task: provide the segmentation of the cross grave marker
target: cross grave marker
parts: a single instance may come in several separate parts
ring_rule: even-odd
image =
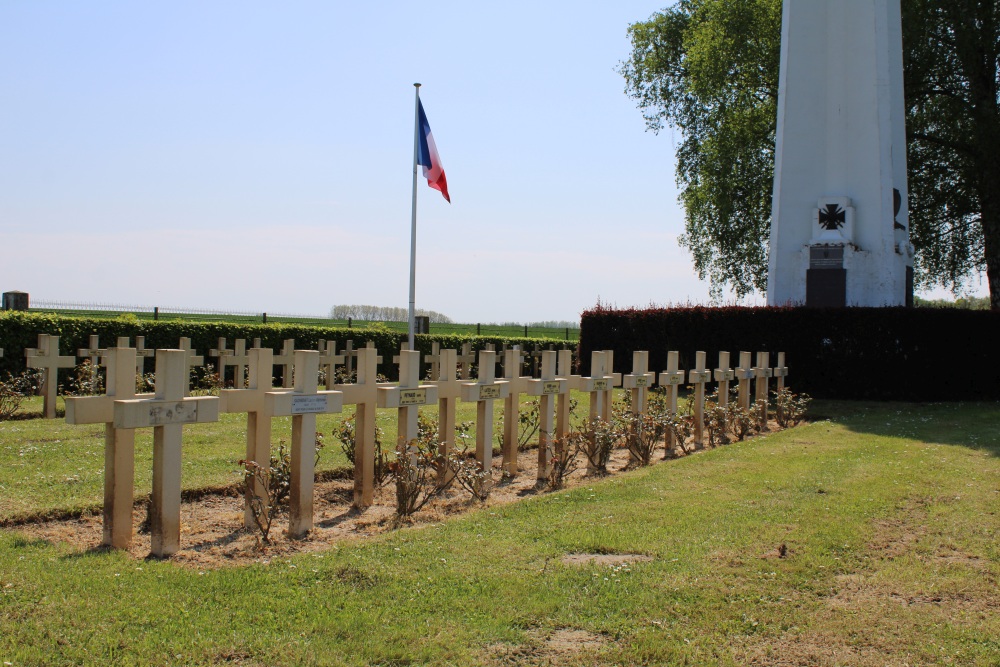
[[[694,417],[694,427],[693,434],[696,448],[701,448],[703,445],[704,423],[705,391],[705,384],[712,380],[712,373],[706,368],[706,352],[697,351],[695,368],[688,372],[688,381],[695,389],[693,409]]]
[[[773,370],[769,365],[769,352],[758,351],[756,356],[757,366],[753,369],[755,376],[755,383],[756,403],[762,404],[762,408],[760,418],[760,424],[762,428],[766,428],[767,423],[768,399],[768,392],[769,378],[772,377]]]
[[[476,356],[472,349],[472,344],[467,342],[462,344],[460,356],[459,354],[458,359],[460,366],[460,378],[463,380],[469,380],[471,376],[471,367],[476,361]]]
[[[528,394],[539,397],[539,419],[538,470],[536,478],[540,480],[547,480],[551,458],[550,443],[555,440],[558,455],[563,455],[565,451],[565,434],[559,435],[553,423],[556,404],[568,396],[570,389],[569,379],[557,377],[557,368],[558,354],[554,351],[542,351],[540,378],[528,380]]]
[[[363,348],[353,352],[357,359],[357,375],[354,383],[338,385],[338,389],[343,395],[343,404],[356,406],[355,417],[354,507],[360,510],[371,506],[374,501],[374,470],[375,464],[376,413],[379,386],[376,381],[377,373],[377,351],[373,348]],[[344,359],[350,359],[352,344],[349,340]]]
[[[246,438],[246,460],[253,461],[265,470],[269,470],[271,449],[272,403],[266,396],[274,392],[273,383],[273,351],[269,348],[254,348],[249,351],[248,376],[248,387],[244,389],[223,389],[220,393],[220,411],[227,413],[247,413]],[[254,497],[261,499],[265,511],[267,506],[267,493],[256,478],[251,478],[246,489],[244,507],[244,525],[249,528],[255,527],[251,504]]]
[[[336,383],[336,366],[345,364],[345,355],[336,355],[336,341],[325,341],[320,350],[319,365],[320,369],[324,372],[326,380],[325,385],[328,390],[332,389]]]
[[[66,422],[72,424],[90,424],[103,423],[105,427],[103,524],[102,545],[118,549],[128,549],[132,538],[132,513],[134,501],[134,429],[116,429],[114,423],[114,401],[141,398],[153,398],[151,394],[136,395],[135,368],[136,350],[128,347],[128,338],[119,339],[119,347],[105,350],[102,357],[106,372],[106,394],[98,396],[70,397],[65,398],[66,410]]]
[[[785,352],[777,352],[777,366],[773,370],[773,375],[776,379],[776,392],[779,394],[785,389],[785,379],[788,375],[788,368],[785,361]]]
[[[317,415],[342,412],[343,394],[338,391],[318,391],[319,352],[314,350],[297,350],[294,355],[294,391],[269,392],[267,397],[272,413],[276,416],[292,416],[292,428],[290,462],[289,521],[288,536],[298,538],[307,534],[313,527],[313,505],[315,474],[316,434]]]
[[[685,382],[685,372],[679,369],[679,351],[668,351],[667,370],[659,374],[659,382],[661,386],[665,387],[668,407],[669,412],[673,415],[677,415],[678,393],[678,387]],[[678,443],[675,434],[671,431],[668,435],[668,450],[673,448],[682,443]]]
[[[219,401],[217,397],[185,397],[188,373],[189,352],[185,350],[158,350],[156,356],[156,389],[154,399],[115,400],[114,405],[114,424],[117,429],[153,428],[153,471],[149,513],[151,529],[151,555],[158,557],[168,556],[179,550],[182,457],[181,452],[183,424],[219,421]]]
[[[410,443],[418,438],[417,420],[419,407],[437,402],[438,398],[437,385],[420,383],[420,352],[413,350],[401,350],[399,357],[399,381],[397,386],[379,387],[378,398],[378,408],[397,408],[397,453],[402,454],[412,450]]]
[[[719,351],[719,367],[714,370],[714,378],[718,385],[718,404],[721,408],[727,406],[729,401],[729,383],[736,378],[735,371],[730,366],[730,353],[727,351]]]
[[[187,376],[186,374],[184,396],[190,396],[191,372],[193,368],[204,365],[204,357],[201,355],[197,355],[196,351],[191,348],[191,341],[189,337],[181,337],[178,348],[186,352]]]
[[[457,401],[461,397],[463,383],[457,376],[457,351],[453,349],[446,349],[438,351],[437,374],[436,378],[433,374],[430,382],[438,388],[438,425],[439,455],[446,460],[450,452],[455,447],[455,426]],[[439,479],[442,484],[448,481],[450,473],[446,465],[441,471]]]
[[[497,381],[495,377],[496,353],[487,349],[479,352],[479,360],[476,382],[463,384],[462,401],[477,403],[476,436],[476,452],[477,460],[484,471],[492,468],[493,435],[493,400],[504,399],[509,395],[509,384],[506,380]]]
[[[280,353],[274,356],[276,366],[282,367],[282,388],[291,388],[293,385],[295,352],[295,343],[294,339],[285,339]]]
[[[735,371],[736,378],[738,381],[738,399],[740,408],[744,410],[749,410],[750,404],[750,380],[756,377],[756,373],[751,363],[751,353],[747,351],[741,351],[740,356],[740,364]]]
[[[504,400],[503,423],[503,437],[502,466],[504,471],[511,476],[516,475],[518,471],[518,445],[519,409],[520,393],[528,392],[532,378],[521,374],[523,352],[516,346],[504,352],[503,377],[508,383],[509,393]],[[553,378],[555,371],[553,358]],[[548,433],[552,433],[550,424]]]
[[[145,375],[145,359],[154,355],[156,350],[145,348],[145,340],[144,336],[136,336],[136,343],[135,347],[136,351],[136,373],[139,377]]]
[[[48,419],[56,418],[56,403],[58,379],[58,369],[63,368],[72,368],[77,364],[74,356],[59,356],[59,336],[53,336],[39,333],[37,347],[25,349],[26,363],[29,368],[35,368],[43,370],[41,392],[43,396],[43,409],[44,417]]]

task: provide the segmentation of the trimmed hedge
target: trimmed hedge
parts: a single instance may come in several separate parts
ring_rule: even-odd
[[[263,346],[279,351],[285,339],[295,339],[296,349],[316,349],[320,339],[337,342],[338,352],[351,339],[355,348],[366,346],[367,341],[373,341],[383,359],[378,371],[392,380],[398,379],[398,370],[391,360],[407,338],[407,334],[390,331],[385,328],[331,328],[305,325],[275,324],[208,323],[183,321],[154,321],[125,316],[117,319],[90,319],[17,311],[0,311],[0,349],[4,349],[4,356],[0,358],[0,378],[22,372],[26,366],[23,349],[36,347],[38,334],[43,333],[60,336],[60,353],[66,355],[75,355],[78,349],[89,347],[89,335],[97,334],[102,347],[114,345],[120,336],[144,336],[146,349],[176,348],[181,337],[190,337],[193,350],[205,356],[206,364],[211,362],[207,352],[217,347],[218,338],[225,337],[230,350],[236,339],[245,338],[249,347],[254,338],[260,338]],[[460,349],[463,343],[471,343],[474,350],[485,349],[486,345],[505,346],[520,345],[524,349],[531,349],[537,344],[562,346],[565,340],[511,337],[425,334],[414,337],[417,349],[424,353],[430,353],[433,341],[445,348]],[[153,371],[153,361],[147,361],[147,372]],[[69,378],[70,369],[61,371]]]
[[[582,371],[588,374],[592,350],[615,350],[615,371],[630,372],[632,350],[649,350],[651,372],[665,370],[668,350],[679,350],[682,370],[692,368],[696,350],[708,351],[709,366],[716,367],[718,350],[730,350],[732,366],[739,364],[739,351],[771,351],[771,366],[776,365],[776,352],[785,351],[789,386],[818,398],[923,401],[1000,399],[1000,356],[996,353],[1000,336],[1000,312],[925,308],[846,308],[704,307],[613,310],[600,307],[582,313],[580,345]]]

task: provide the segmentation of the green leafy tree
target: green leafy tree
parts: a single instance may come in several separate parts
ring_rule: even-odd
[[[680,242],[691,251],[699,276],[710,281],[715,296],[728,284],[739,296],[766,289],[780,48],[781,0],[679,0],[676,4],[628,27],[633,51],[620,68],[628,94],[636,100],[652,132],[670,126],[680,131],[676,173],[685,212],[685,232]],[[971,276],[986,270],[994,309],[1000,308],[1000,189],[994,186],[1000,182],[1000,4],[995,0],[906,0],[902,3],[907,122],[911,239],[916,248],[917,279],[920,286],[944,285],[957,292]]]

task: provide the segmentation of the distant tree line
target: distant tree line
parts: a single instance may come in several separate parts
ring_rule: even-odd
[[[916,307],[942,308],[954,308],[974,310],[990,310],[990,298],[986,296],[978,297],[974,296],[964,297],[960,297],[954,300],[938,299],[926,299],[915,295],[914,302]]]
[[[408,318],[408,308],[366,305],[334,305],[330,311],[330,318],[338,320],[354,319],[362,321],[379,321],[386,322],[390,321],[405,322]],[[431,323],[446,324],[454,323],[452,319],[438,312],[422,309],[416,309],[415,314],[419,316],[428,316]]]
[[[579,322],[563,321],[536,321],[532,322],[515,322],[489,323],[491,326],[495,324],[496,326],[511,327],[527,326],[530,328],[569,328],[574,329],[579,328]]]

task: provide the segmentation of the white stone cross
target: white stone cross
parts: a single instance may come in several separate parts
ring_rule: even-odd
[[[750,406],[750,380],[756,377],[756,372],[751,363],[751,353],[747,351],[741,351],[740,356],[740,364],[735,371],[735,375],[738,382],[738,399],[740,407],[744,410],[748,410]]]
[[[516,346],[504,352],[504,379],[508,381],[508,394],[504,401],[503,426],[502,466],[504,471],[511,476],[516,475],[518,471],[518,448],[519,406],[520,394],[530,391],[532,377],[520,375],[522,365],[521,360],[524,353]],[[553,357],[553,376],[555,372],[555,361]],[[552,436],[551,423],[548,432]]]
[[[37,347],[25,349],[26,362],[28,367],[42,369],[43,373],[42,378],[43,410],[45,418],[51,419],[56,417],[56,403],[58,379],[58,369],[63,368],[72,368],[77,364],[74,356],[59,356],[59,336],[53,336],[39,333]]]
[[[247,413],[246,440],[246,460],[253,461],[266,472],[270,467],[272,412],[268,394],[274,392],[273,383],[273,351],[269,348],[254,348],[249,351],[248,389],[223,389],[220,393],[220,411],[227,413]],[[250,529],[255,525],[251,503],[254,497],[259,498],[265,511],[267,507],[267,493],[255,477],[248,480],[245,497],[244,518],[244,525]]]
[[[668,351],[667,370],[659,374],[659,383],[666,391],[668,409],[671,414],[676,415],[678,408],[678,389],[685,381],[685,372],[679,369],[679,351]],[[671,431],[668,435],[668,449],[672,449],[679,444],[683,445],[685,443],[677,443],[675,434]]]
[[[697,351],[695,368],[688,372],[688,382],[695,387],[693,411],[694,415],[694,441],[696,448],[701,448],[703,444],[704,420],[705,392],[705,384],[712,380],[712,373],[706,368],[706,351]]]
[[[227,341],[225,337],[219,337],[217,341],[217,349],[209,349],[208,356],[216,358],[217,362],[217,371],[220,383],[224,386],[225,372],[224,357],[233,354],[233,350],[227,349]]]
[[[376,409],[378,401],[377,366],[377,351],[373,348],[364,348],[353,352],[357,358],[357,377],[355,383],[351,384],[338,385],[338,389],[343,395],[343,404],[356,406],[355,418],[354,507],[361,510],[372,505],[374,501],[374,480],[376,423]],[[351,353],[352,344],[349,340],[345,357]]]
[[[785,389],[785,379],[788,375],[788,369],[785,360],[785,352],[777,352],[777,366],[773,370],[773,375],[776,379],[776,390],[779,394]]]
[[[605,395],[613,389],[613,377],[607,373],[607,364],[606,351],[592,351],[591,376],[578,378],[576,389],[590,393],[589,417],[591,421],[598,419],[609,419],[611,414],[605,413],[606,405]]]
[[[614,350],[604,350],[605,356],[605,368],[607,376],[609,380],[609,390],[603,395],[604,407],[602,411],[605,419],[610,420],[612,413],[614,394],[613,388],[622,386],[623,380],[622,374],[614,372]]]
[[[565,452],[565,434],[559,436],[554,426],[554,415],[557,401],[561,401],[568,396],[570,389],[569,379],[557,377],[557,365],[558,353],[554,351],[542,351],[540,378],[528,381],[528,394],[539,397],[539,444],[537,480],[547,480],[551,461],[550,444],[554,439],[560,455]]]
[[[509,395],[509,382],[502,380],[498,382],[495,378],[496,359],[494,351],[482,350],[479,354],[479,359],[476,383],[464,383],[462,390],[462,401],[477,403],[476,452],[477,460],[483,470],[490,470],[492,466],[493,436],[493,400],[504,399]]]
[[[105,350],[100,348],[99,343],[99,336],[93,334],[89,336],[88,348],[78,348],[77,357],[84,357],[90,361],[91,374],[90,385],[90,390],[91,394],[96,394],[99,381],[99,375],[98,370],[101,358]],[[128,346],[126,341],[126,347]]]
[[[461,353],[458,357],[458,359],[460,366],[460,378],[464,380],[469,380],[471,376],[471,367],[476,361],[476,356],[472,349],[472,344],[467,342],[462,344]]]
[[[319,352],[312,350],[297,350],[294,355],[294,391],[268,392],[267,397],[270,409],[275,416],[292,416],[292,426],[290,462],[289,522],[288,535],[293,538],[299,538],[307,534],[313,527],[313,502],[315,477],[316,433],[317,414],[328,414],[342,411],[343,395],[340,391],[318,391]]]
[[[453,349],[445,349],[438,352],[438,362],[432,365],[432,369],[436,368],[437,375],[432,377],[431,383],[438,388],[438,425],[439,455],[446,460],[455,443],[456,403],[461,396],[463,383],[457,376],[457,351]],[[449,468],[445,465],[441,471],[439,478],[441,484],[447,482],[450,477]]]
[[[154,355],[156,350],[145,348],[145,340],[144,336],[136,336],[136,343],[135,347],[136,351],[136,374],[142,377],[145,373],[145,359]]]
[[[410,443],[418,438],[417,419],[419,407],[438,402],[438,390],[436,385],[420,383],[420,352],[413,350],[403,350],[400,354],[398,386],[380,387],[378,393],[378,407],[398,409],[396,452],[402,454],[412,450]]]
[[[425,361],[429,363],[429,376],[430,380],[435,381],[439,378],[440,374],[439,370],[440,364],[440,351],[441,353],[440,343],[434,341],[431,345],[431,353],[425,356]]]
[[[648,371],[648,365],[649,351],[633,351],[633,373],[623,376],[623,387],[631,392],[631,411],[636,414],[645,414],[648,396],[648,390],[656,382],[656,374]]]
[[[65,398],[67,424],[92,424],[103,423],[105,427],[103,529],[102,544],[117,549],[126,549],[130,546],[132,535],[132,513],[134,501],[134,429],[119,430],[114,427],[114,401],[141,398],[146,399],[153,398],[151,394],[136,395],[135,368],[136,350],[128,347],[128,338],[119,339],[119,347],[105,350],[103,354],[103,363],[107,370],[106,381],[106,394],[98,396],[70,397]]]
[[[755,377],[755,384],[756,402],[760,403],[763,402],[762,413],[760,416],[760,424],[762,428],[766,428],[767,421],[768,391],[769,379],[773,374],[773,370],[769,364],[769,352],[758,351],[756,356],[757,364],[754,369]]]
[[[556,422],[556,437],[564,442],[570,431],[570,412],[571,390],[580,377],[572,374],[572,367],[573,351],[568,349],[557,350],[557,379],[564,379],[568,381],[567,391],[558,394]]]
[[[178,348],[186,352],[187,373],[185,381],[185,385],[184,396],[190,395],[191,376],[191,370],[196,367],[204,365],[204,357],[201,355],[197,355],[196,351],[192,349],[190,337],[181,337]]]
[[[158,557],[168,556],[179,550],[182,457],[181,452],[183,424],[219,421],[219,401],[218,397],[184,397],[187,383],[189,350],[158,350],[156,356],[156,396],[150,399],[116,400],[114,404],[114,424],[117,429],[153,428],[153,471],[149,513],[151,528],[151,555]]]
[[[293,385],[294,367],[295,351],[295,343],[294,339],[284,339],[283,346],[281,352],[274,357],[274,365],[282,367],[282,388],[291,388]]]
[[[245,369],[249,360],[246,352],[244,339],[236,339],[233,350],[226,349],[226,338],[219,337],[218,342],[218,348],[209,351],[209,355],[217,358],[217,366],[220,384],[225,387],[226,366],[235,366],[233,387],[237,389],[243,388],[245,383]]]
[[[336,341],[325,341],[325,343],[320,349],[319,366],[324,372],[326,379],[325,385],[328,390],[332,389],[335,384],[336,374],[336,366],[345,364],[345,355],[336,355]]]
[[[353,339],[346,340],[344,351],[345,363],[345,368],[347,376],[350,377],[354,368],[354,361],[359,355],[358,350],[354,349]]]
[[[730,366],[730,353],[727,351],[719,351],[719,367],[714,370],[714,378],[718,385],[718,406],[723,407],[728,406],[729,396],[729,383],[736,378],[735,371]]]

